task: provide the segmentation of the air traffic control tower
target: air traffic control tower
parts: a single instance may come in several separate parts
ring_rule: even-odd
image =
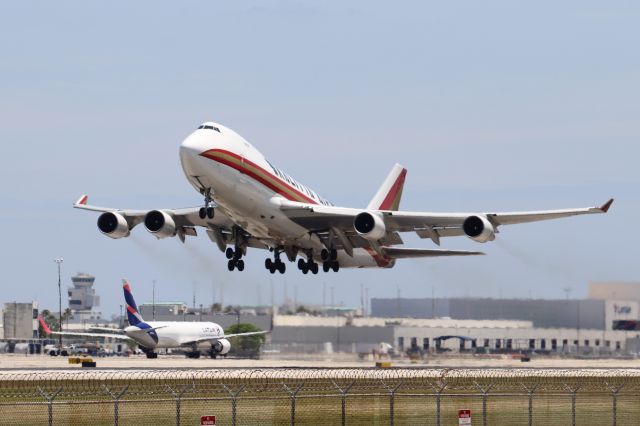
[[[94,307],[99,306],[100,299],[93,287],[95,281],[95,277],[91,275],[83,273],[79,273],[71,278],[74,287],[68,289],[68,301],[74,320],[91,320],[100,319],[102,313],[94,311]]]

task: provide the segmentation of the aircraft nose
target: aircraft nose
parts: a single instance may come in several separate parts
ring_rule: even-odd
[[[206,146],[204,138],[196,133],[189,135],[181,144],[180,147],[180,152],[181,156],[191,156],[198,155],[206,150]]]

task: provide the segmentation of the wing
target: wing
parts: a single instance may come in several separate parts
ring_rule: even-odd
[[[387,256],[394,259],[407,258],[435,257],[450,256],[461,256],[480,255],[484,255],[484,252],[470,251],[429,249],[409,248],[382,247],[382,252]]]
[[[214,218],[200,218],[199,213],[200,207],[190,207],[192,208],[164,209],[157,210],[169,216],[175,224],[176,230],[175,234],[184,242],[186,236],[197,236],[196,227],[205,228],[208,236],[218,246],[221,251],[225,250],[227,244],[233,241],[233,229],[235,224],[231,217],[220,207],[216,207]],[[116,233],[111,234],[102,232],[113,238],[127,237],[133,228],[144,221],[149,210],[141,210],[121,209],[88,205],[88,195],[82,195],[74,205],[74,208],[103,213],[113,213],[116,229],[118,220],[123,221],[122,226]],[[262,248],[269,248],[266,244],[248,234],[243,235],[247,247]]]
[[[129,340],[130,338],[124,335],[119,334],[99,333],[72,332],[58,332],[52,331],[50,334],[68,336],[96,337],[105,338],[111,338],[121,340]]]
[[[524,212],[454,213],[409,212],[401,211],[368,211],[377,214],[383,220],[386,233],[379,243],[383,245],[392,244],[398,244],[399,237],[396,233],[403,232],[416,232],[420,238],[430,238],[438,245],[441,237],[465,235],[462,224],[470,217],[477,217],[487,220],[495,229],[499,226],[540,221],[585,214],[593,214],[606,213],[613,202],[612,198],[599,207]],[[320,234],[333,230],[343,233],[347,240],[343,238],[337,238],[345,246],[350,244],[354,247],[366,247],[369,243],[356,233],[354,229],[354,219],[365,210],[293,202],[283,199],[278,201],[281,210],[293,221],[313,232]]]
[[[118,334],[122,334],[125,332],[121,329],[112,328],[106,327],[98,327],[90,326],[89,328],[90,330],[105,331],[110,331]]]
[[[206,337],[186,342],[181,343],[182,346],[186,346],[195,344],[208,341],[214,342],[221,339],[225,339],[233,337],[238,337],[254,335],[260,335],[269,333],[269,331],[258,331],[256,332],[251,332],[231,334],[226,335],[218,337]]]
[[[223,337],[225,338],[238,337],[256,335],[261,335],[269,333],[269,331],[257,331],[255,332],[249,332],[232,334],[228,334]]]

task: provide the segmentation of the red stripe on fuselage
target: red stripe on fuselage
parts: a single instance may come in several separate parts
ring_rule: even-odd
[[[213,149],[201,153],[200,155],[230,167],[238,171],[251,177],[265,186],[289,200],[300,202],[306,202],[314,204],[319,204],[316,200],[307,196],[289,183],[249,160],[227,150]],[[280,188],[273,182],[268,180],[266,177],[272,178],[302,199],[298,199]],[[215,156],[215,152],[232,157],[240,162],[240,164],[228,160],[223,157]],[[242,164],[250,165],[267,176],[262,176]]]

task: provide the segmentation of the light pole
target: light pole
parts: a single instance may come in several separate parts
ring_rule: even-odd
[[[62,320],[61,297],[61,265],[63,262],[63,258],[55,258],[54,261],[57,265],[58,269],[58,277],[59,299],[59,331],[62,332]],[[59,337],[59,351],[62,352],[62,334],[60,334]]]

